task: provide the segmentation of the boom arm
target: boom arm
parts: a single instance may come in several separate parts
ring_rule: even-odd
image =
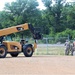
[[[16,26],[11,27],[3,29],[0,30],[0,36],[3,36],[11,34],[17,32],[23,31],[29,29],[28,24],[26,23],[24,24],[23,24]]]
[[[36,39],[41,39],[41,35],[39,33],[35,33],[35,29],[34,28],[31,24],[26,23],[24,24],[23,24],[16,26],[11,27],[3,29],[0,30],[0,37],[2,37],[6,35],[12,34],[13,33],[22,31],[27,30],[29,29],[32,33],[33,34],[33,38]]]

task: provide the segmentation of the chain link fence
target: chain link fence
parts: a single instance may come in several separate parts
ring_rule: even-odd
[[[65,55],[65,47],[64,42],[65,44],[66,39],[68,39],[68,37],[61,37],[57,38],[53,37],[43,37],[43,39],[41,40],[37,40],[37,47],[34,53],[34,55]],[[29,44],[32,43],[30,44],[34,44],[34,42],[35,40],[31,38],[27,38],[29,37],[25,38],[26,42],[27,40]],[[16,39],[19,41],[20,38]]]
[[[44,38],[41,40],[37,40],[37,49],[35,50],[34,55],[65,55],[65,45],[64,44],[67,38],[68,37],[60,37],[58,40],[53,37],[46,37],[48,38]],[[29,43],[34,43],[33,39],[29,39]]]
[[[65,48],[63,44],[62,45],[52,44],[38,44],[38,45],[37,49],[36,49],[34,54],[37,55],[64,55],[64,52]]]

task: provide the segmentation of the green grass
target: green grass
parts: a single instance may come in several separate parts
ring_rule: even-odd
[[[64,55],[65,47],[61,47],[60,45],[60,47],[56,46],[49,46],[51,47],[46,48],[48,47],[38,47],[36,51],[35,49],[34,55]]]

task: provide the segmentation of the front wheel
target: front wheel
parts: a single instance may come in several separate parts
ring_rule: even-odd
[[[5,58],[7,53],[7,50],[5,46],[3,45],[1,45],[0,48],[0,58]]]
[[[33,54],[33,48],[31,44],[29,45],[25,45],[23,48],[23,52],[26,57],[31,57]]]

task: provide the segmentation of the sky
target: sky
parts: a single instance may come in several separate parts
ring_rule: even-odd
[[[7,2],[11,3],[12,1],[16,1],[14,0],[0,0],[1,1],[0,4],[0,11],[3,10],[5,3]],[[40,1],[42,0],[37,0],[39,3],[39,7],[37,8],[44,9],[45,8],[42,2]],[[67,2],[73,2],[75,0],[67,0]]]

